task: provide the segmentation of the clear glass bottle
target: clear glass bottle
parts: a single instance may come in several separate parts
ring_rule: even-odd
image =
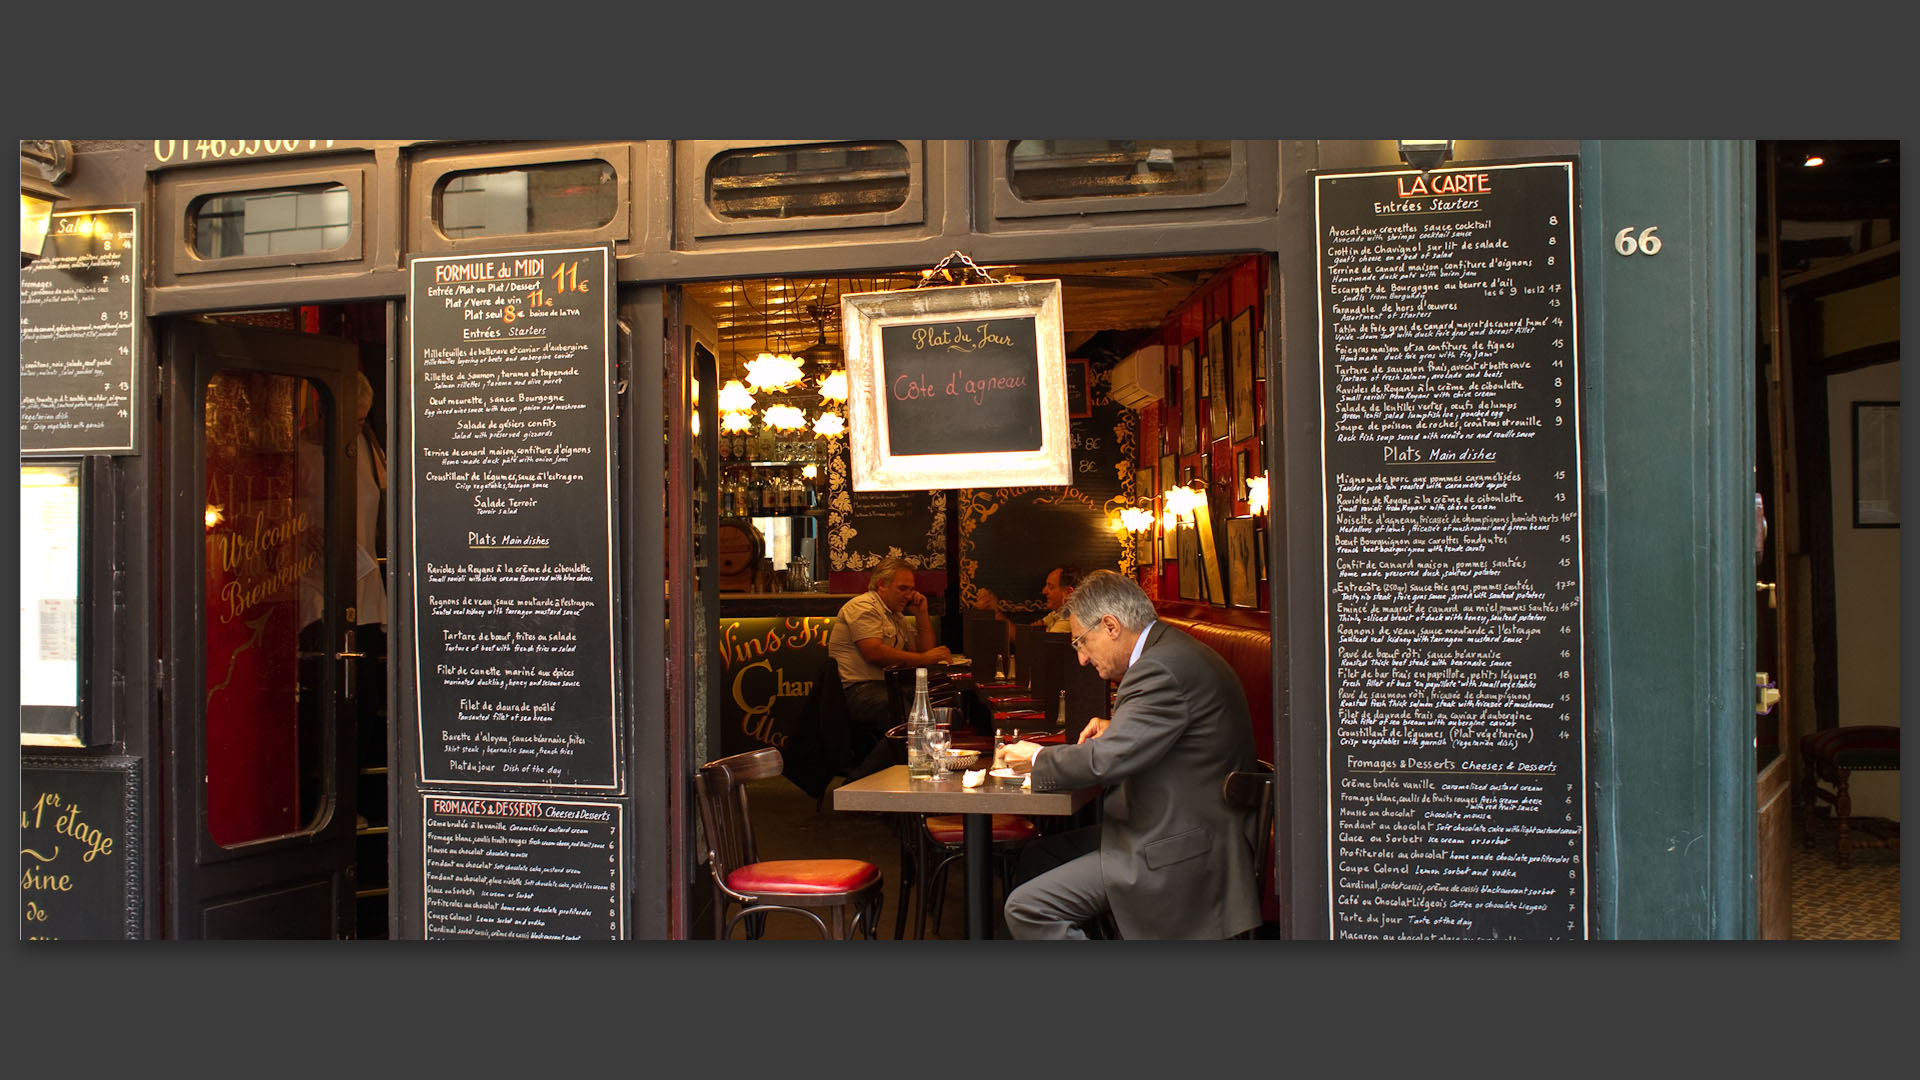
[[[1067,695],[1064,689],[1059,692],[1059,700],[1056,719],[1056,726],[1062,732],[1067,731],[1068,718]]]
[[[914,698],[908,717],[907,743],[909,776],[913,779],[934,779],[935,767],[927,748],[927,735],[933,725],[929,704],[927,668],[916,668]]]

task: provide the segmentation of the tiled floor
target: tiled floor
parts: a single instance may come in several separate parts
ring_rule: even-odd
[[[1833,826],[1826,818],[1816,822],[1816,846],[1810,850],[1799,841],[1797,814],[1793,844],[1792,935],[1795,939],[1848,939],[1897,940],[1900,935],[1900,870],[1898,849],[1854,848],[1851,868],[1839,870],[1834,859]],[[750,785],[749,796],[762,858],[851,857],[875,862],[885,877],[885,902],[877,936],[892,939],[900,883],[898,844],[890,815],[816,811],[814,802],[786,779],[777,778]],[[964,938],[965,924],[961,874],[949,874],[941,921],[927,936],[953,939]],[[800,916],[777,914],[768,917],[767,939],[818,939],[818,931]],[[1004,924],[996,920],[996,936],[1005,937]]]
[[[1834,939],[1898,940],[1900,936],[1900,852],[1896,849],[1854,847],[1850,854],[1851,867],[1842,871],[1835,860],[1834,827],[1829,818],[1816,820],[1814,848],[1808,849],[1801,841],[1798,823],[1793,844],[1791,937],[1797,940]]]

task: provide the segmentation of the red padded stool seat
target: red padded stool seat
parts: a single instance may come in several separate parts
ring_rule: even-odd
[[[863,887],[879,877],[879,870],[875,865],[862,860],[830,859],[777,860],[752,863],[735,869],[726,879],[726,885],[742,893],[828,894],[849,892]]]
[[[992,814],[991,838],[994,843],[1031,839],[1038,835],[1038,828],[1031,819],[1020,815]],[[963,842],[964,828],[964,815],[930,815],[925,820],[926,829],[935,842],[945,845],[957,845]]]
[[[1823,730],[1803,736],[1801,743],[1803,798],[1803,845],[1812,849],[1815,809],[1822,800],[1835,806],[1837,864],[1844,869],[1849,866],[1852,847],[1898,848],[1897,831],[1884,835],[1876,829],[1864,838],[1856,836],[1856,828],[1849,826],[1852,811],[1848,780],[1852,771],[1891,771],[1899,769],[1899,727],[1886,725],[1852,725]],[[1823,782],[1832,788],[1831,792],[1821,786]]]

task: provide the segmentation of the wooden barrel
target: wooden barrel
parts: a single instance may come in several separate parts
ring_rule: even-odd
[[[719,588],[723,591],[751,591],[755,570],[763,554],[764,542],[760,532],[745,519],[725,519],[717,526],[716,559]]]

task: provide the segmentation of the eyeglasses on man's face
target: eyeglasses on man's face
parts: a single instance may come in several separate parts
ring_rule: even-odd
[[[1091,634],[1103,624],[1097,623],[1086,631],[1070,640],[1070,646],[1075,652],[1080,652],[1084,643]]]

